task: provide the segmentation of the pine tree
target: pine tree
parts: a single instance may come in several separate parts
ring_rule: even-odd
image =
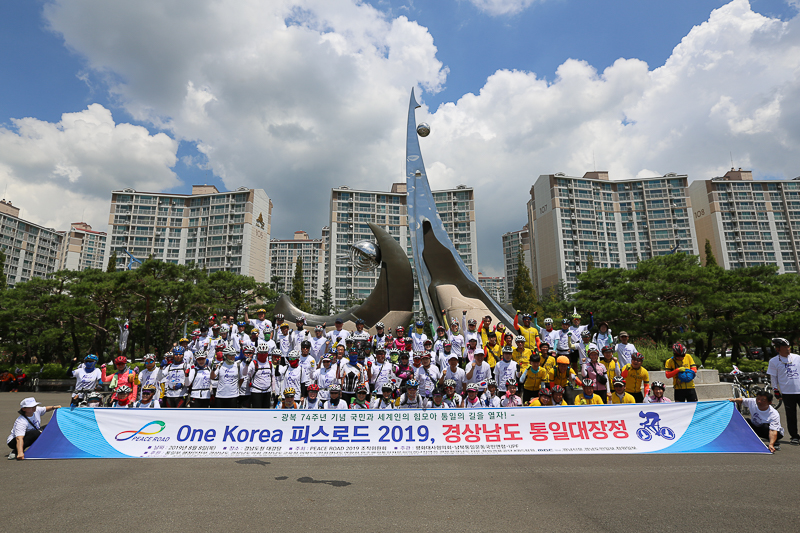
[[[530,272],[523,260],[522,252],[520,251],[518,255],[518,266],[511,298],[514,309],[524,313],[531,313],[536,310],[537,299],[535,293],[531,280]]]
[[[591,253],[588,253],[587,258],[587,266],[586,268],[587,272],[595,268],[595,266],[593,256]]]
[[[114,272],[116,271],[117,259],[117,255],[116,251],[117,250],[113,251],[109,259],[106,272]]]
[[[2,248],[0,248],[0,277],[1,275],[0,282],[1,280],[0,286],[0,290],[5,289],[7,285],[7,279],[4,270],[6,258],[6,254]]]
[[[294,304],[299,308],[303,309],[305,302],[305,293],[303,273],[303,266],[302,257],[298,256],[295,269],[290,297]]]
[[[706,260],[705,267],[716,267],[719,266],[713,253],[712,247],[709,239],[706,239],[705,244],[705,254]]]

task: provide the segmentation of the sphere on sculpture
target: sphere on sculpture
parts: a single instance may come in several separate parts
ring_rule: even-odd
[[[418,125],[416,130],[419,136],[422,137],[427,137],[430,133],[430,128],[429,124],[423,122]]]
[[[376,269],[380,264],[381,259],[380,254],[380,249],[377,244],[371,241],[366,240],[350,245],[350,258],[352,266],[356,272],[368,272]]]

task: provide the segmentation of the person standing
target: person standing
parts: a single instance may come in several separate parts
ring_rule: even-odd
[[[800,402],[800,356],[790,352],[790,344],[786,338],[773,338],[772,343],[778,354],[769,361],[767,372],[770,377],[776,399],[782,399],[785,409],[787,428],[791,438],[790,445],[800,445],[800,437],[797,426],[797,409]]]
[[[666,377],[673,379],[675,402],[698,402],[694,381],[697,370],[697,368],[691,356],[686,353],[686,348],[680,343],[673,344],[673,357],[665,361]]]

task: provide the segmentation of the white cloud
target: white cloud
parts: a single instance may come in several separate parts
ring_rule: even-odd
[[[103,231],[108,221],[108,205],[111,190],[129,186],[158,190],[174,187],[180,182],[170,169],[176,162],[177,142],[165,134],[150,135],[146,128],[129,124],[115,124],[110,111],[98,104],[92,104],[85,111],[63,114],[59,123],[51,123],[32,118],[13,119],[13,128],[0,127],[0,180],[8,186],[7,196],[26,212],[31,214],[30,221],[63,229],[78,219],[85,206],[90,206],[85,219]]]
[[[518,13],[527,8],[537,0],[468,0],[480,10],[486,13],[494,16],[505,15],[513,15]]]
[[[264,187],[275,202],[273,233],[287,237],[294,229],[326,225],[331,186],[341,185],[385,189],[402,175],[406,106],[411,85],[434,92],[442,88],[448,71],[437,58],[433,38],[424,28],[404,17],[390,18],[368,5],[344,0],[300,0],[295,2],[159,0],[126,3],[88,0],[48,4],[44,11],[49,22],[72,49],[85,56],[90,70],[105,74],[111,91],[134,117],[165,127],[177,138],[196,141],[213,169],[231,188],[241,185]],[[708,21],[690,30],[665,63],[652,71],[639,59],[620,59],[601,72],[578,58],[565,61],[550,82],[530,72],[499,70],[488,78],[478,94],[468,94],[431,112],[423,107],[416,116],[432,125],[432,134],[421,142],[433,188],[461,183],[476,187],[481,270],[489,272],[501,265],[500,235],[525,223],[525,204],[531,184],[539,174],[561,171],[578,176],[591,169],[608,170],[614,179],[674,171],[702,179],[719,175],[729,166],[732,151],[736,166],[753,168],[757,175],[796,176],[800,135],[800,18],[782,21],[755,14],[745,0],[735,0],[711,13]],[[64,181],[86,170],[83,166],[57,160]],[[514,11],[527,2],[483,2],[489,9]]]

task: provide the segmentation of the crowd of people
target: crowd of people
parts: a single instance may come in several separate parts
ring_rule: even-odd
[[[218,323],[214,316],[160,358],[151,353],[144,357],[144,369],[131,366],[125,356],[117,356],[111,365],[99,365],[98,356],[90,354],[74,369],[75,359],[67,374],[77,380],[71,404],[77,406],[150,409],[164,408],[345,409],[404,409],[473,408],[652,403],[666,403],[664,382],[651,381],[642,357],[623,330],[616,339],[604,321],[593,331],[594,319],[590,312],[588,325],[582,325],[579,313],[561,321],[559,330],[548,317],[540,329],[535,315],[516,313],[513,326],[493,325],[489,315],[480,322],[463,316],[449,321],[449,327],[432,328],[432,318],[387,331],[382,323],[375,324],[375,333],[370,335],[363,320],[356,320],[354,332],[345,330],[341,319],[328,332],[324,326],[306,327],[304,316],[298,317],[293,327],[280,315],[275,316],[275,328],[261,308],[256,317],[237,322],[230,316]],[[783,394],[793,444],[798,444],[796,409],[800,394],[800,356],[790,353],[786,339],[773,339],[778,355],[769,364],[776,395]],[[672,380],[675,402],[697,402],[695,388],[696,364],[684,346],[677,342],[665,364],[666,376]],[[105,384],[113,392],[106,401],[100,390]],[[773,428],[773,438],[777,444],[784,433]],[[765,420],[755,416],[760,431]]]

